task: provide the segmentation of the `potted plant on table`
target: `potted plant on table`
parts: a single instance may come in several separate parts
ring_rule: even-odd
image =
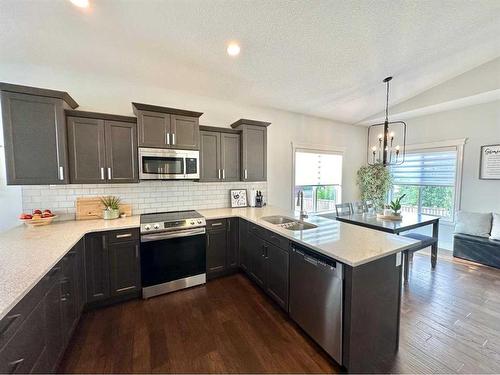
[[[120,215],[119,207],[120,205],[120,198],[113,196],[107,196],[103,197],[99,197],[101,202],[104,207],[103,214],[103,219],[108,220],[113,219],[117,219]]]
[[[403,195],[392,201],[390,203],[388,206],[387,213],[385,211],[384,214],[389,215],[395,216],[399,216],[402,214],[400,213],[401,207],[401,202],[402,200],[406,195],[407,194],[403,194]]]

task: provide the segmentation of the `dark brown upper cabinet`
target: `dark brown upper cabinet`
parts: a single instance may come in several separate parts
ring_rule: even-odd
[[[267,128],[270,124],[269,122],[265,122],[246,119],[241,119],[231,125],[232,128],[241,131],[241,181],[267,181]]]
[[[66,111],[67,116],[70,183],[107,183],[138,182],[137,149],[137,132],[136,119],[131,117],[79,111]]]
[[[240,145],[241,139],[240,132],[232,129],[220,128],[216,127],[200,126],[200,170],[201,168],[200,180],[205,182],[224,181],[240,181]]]
[[[181,149],[194,150],[200,150],[199,118],[203,113],[139,103],[132,103],[133,109],[137,117],[138,133],[139,137],[138,142],[140,147],[151,147]]]
[[[68,182],[68,169],[66,136],[65,109],[75,108],[79,105],[65,92],[10,84],[6,83],[0,83],[2,107],[2,114],[6,161],[7,185],[52,184],[64,184]]]

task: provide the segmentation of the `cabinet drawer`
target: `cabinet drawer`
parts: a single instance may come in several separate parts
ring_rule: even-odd
[[[133,241],[138,241],[139,239],[139,232],[137,229],[133,228],[134,229],[123,230],[113,231],[108,233],[108,238],[110,244],[115,243]]]
[[[288,251],[290,243],[290,241],[286,238],[274,233],[275,232],[268,231],[267,240],[269,242],[272,244],[277,246],[283,250],[284,250]]]
[[[208,220],[206,226],[207,226],[207,230],[214,230],[225,229],[227,226],[227,219],[219,219],[217,220]]]
[[[268,231],[262,227],[255,224],[249,223],[249,227],[248,225],[249,231],[250,233],[262,239],[266,240],[267,238],[267,233]]]
[[[37,305],[43,298],[49,286],[49,282],[53,277],[54,272],[50,271],[34,288],[30,290],[26,296],[12,308],[0,322],[0,349],[4,346],[9,339],[13,336],[24,321]]]
[[[45,338],[44,325],[40,323],[44,321],[44,304],[41,300],[33,311],[29,315],[14,335],[0,352],[0,373],[29,373],[44,350],[45,344]]]
[[[249,232],[262,239],[283,249],[288,251],[288,249],[290,242],[289,240],[267,229],[255,224],[249,223]]]

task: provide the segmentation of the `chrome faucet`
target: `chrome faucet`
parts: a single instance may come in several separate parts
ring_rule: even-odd
[[[303,221],[303,219],[308,217],[308,215],[306,211],[305,211],[303,207],[303,203],[304,195],[302,190],[300,190],[297,195],[297,205],[300,205],[300,220]]]

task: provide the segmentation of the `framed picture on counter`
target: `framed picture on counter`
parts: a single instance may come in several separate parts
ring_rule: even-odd
[[[234,189],[230,190],[230,196],[231,206],[232,208],[241,207],[245,207],[248,205],[247,200],[247,190],[245,189]]]
[[[494,145],[487,145],[481,146],[480,165],[480,169],[479,178],[485,180],[500,180],[500,144],[496,144]]]

